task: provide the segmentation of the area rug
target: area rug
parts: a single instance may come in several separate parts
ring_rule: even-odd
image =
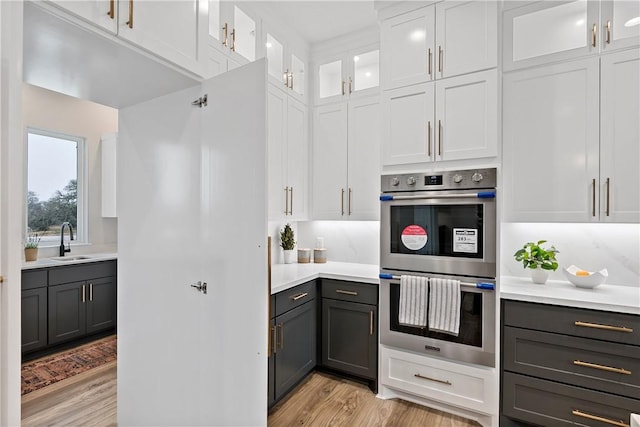
[[[24,363],[21,370],[22,386],[22,395],[26,394],[73,376],[116,360],[117,350],[117,337],[113,335],[78,347],[36,360]]]

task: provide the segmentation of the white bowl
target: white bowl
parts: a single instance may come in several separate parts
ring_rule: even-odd
[[[589,272],[589,275],[583,276],[579,276],[575,274],[579,271],[586,271],[574,265],[572,265],[567,268],[563,269],[566,277],[571,283],[577,287],[582,288],[594,288],[598,286],[604,282],[608,276],[608,272],[606,268],[598,272]]]

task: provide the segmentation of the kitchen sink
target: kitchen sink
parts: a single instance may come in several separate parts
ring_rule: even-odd
[[[80,255],[76,256],[67,256],[51,257],[52,260],[61,261],[71,262],[76,261],[92,259],[93,257],[91,256]]]

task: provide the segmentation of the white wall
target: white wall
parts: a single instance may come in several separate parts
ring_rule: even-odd
[[[501,228],[501,275],[529,277],[529,273],[513,258],[513,254],[527,242],[546,240],[560,251],[557,257],[560,267],[550,275],[550,280],[565,280],[563,269],[573,264],[588,271],[598,271],[606,267],[609,274],[606,283],[615,285],[640,286],[640,224],[575,224],[553,223],[502,223]]]
[[[116,250],[117,242],[117,220],[113,218],[102,218],[101,213],[101,161],[100,136],[106,133],[117,132],[118,126],[118,110],[109,107],[71,97],[34,86],[23,84],[23,120],[24,126],[53,131],[86,138],[85,150],[87,161],[88,191],[88,238],[90,245],[72,246],[72,253],[103,252],[111,252]],[[57,246],[48,248],[41,245],[38,257],[56,256],[58,250]]]

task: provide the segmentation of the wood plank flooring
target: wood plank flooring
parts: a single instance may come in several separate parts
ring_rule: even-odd
[[[477,427],[476,422],[400,400],[380,400],[364,385],[322,373],[315,372],[272,410],[268,418],[268,427],[311,426],[328,427]],[[24,396],[22,402],[22,423],[23,427],[40,426],[116,426],[116,361],[103,366],[67,379]]]
[[[329,426],[336,427],[379,427],[475,427],[480,426],[476,422],[401,400],[379,400],[365,385],[323,373],[315,372],[300,385],[286,399],[275,406],[268,417],[268,427],[302,426],[323,427]]]

